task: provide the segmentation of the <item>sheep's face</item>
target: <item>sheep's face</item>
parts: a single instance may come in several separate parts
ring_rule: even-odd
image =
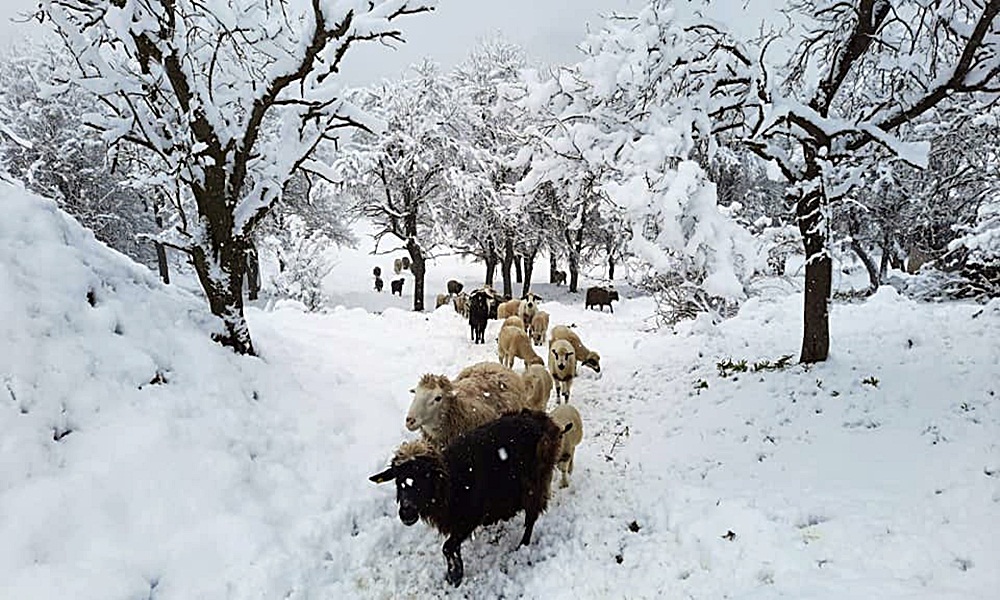
[[[407,526],[415,524],[420,518],[428,513],[428,508],[437,502],[438,496],[444,497],[444,477],[437,462],[430,457],[421,456],[394,465],[385,471],[370,478],[373,482],[380,483],[394,479],[396,483],[398,514],[402,523]]]
[[[426,385],[420,384],[413,391],[414,397],[407,415],[405,424],[408,431],[415,431],[426,425],[437,421],[443,405],[447,402],[450,391],[439,385]]]
[[[533,314],[537,309],[537,297],[533,293],[529,293],[523,300],[522,304],[523,308],[526,313]]]
[[[571,366],[575,361],[575,352],[571,344],[563,340],[558,340],[551,345],[549,353],[549,367],[553,372],[562,373],[567,373],[572,370]]]
[[[593,370],[599,374],[601,370],[600,362],[600,358],[599,354],[595,352],[591,352],[591,354],[583,361],[583,365]]]

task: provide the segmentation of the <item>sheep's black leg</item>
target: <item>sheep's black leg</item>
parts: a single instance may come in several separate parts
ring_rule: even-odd
[[[454,534],[447,539],[443,546],[443,552],[446,558],[447,570],[446,578],[447,582],[457,587],[462,581],[464,574],[464,568],[460,552],[460,546],[469,533],[463,534]]]
[[[531,537],[533,532],[533,528],[539,514],[537,510],[532,507],[525,509],[525,528],[523,536],[520,542],[519,546],[526,546],[530,544]]]

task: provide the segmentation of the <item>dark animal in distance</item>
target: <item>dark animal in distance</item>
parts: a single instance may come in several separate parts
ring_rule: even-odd
[[[462,290],[464,286],[461,282],[454,280],[449,280],[447,283],[447,291],[449,295],[455,295],[459,294]]]
[[[460,546],[478,527],[510,519],[523,510],[525,514],[524,532],[519,545],[529,545],[537,517],[547,508],[553,471],[561,451],[562,435],[573,427],[571,423],[563,431],[545,412],[524,409],[516,413],[508,413],[495,420],[463,434],[441,451],[423,441],[405,442],[397,452],[388,469],[369,478],[377,484],[395,479],[399,518],[404,525],[410,526],[422,519],[448,537],[443,546],[447,567],[446,581],[456,586],[462,582],[464,571]]]
[[[374,284],[375,290],[375,291],[380,292],[384,291],[383,290],[383,281],[381,277],[377,275],[376,275]]]
[[[587,310],[593,306],[598,306],[602,312],[604,305],[608,306],[613,314],[612,301],[619,301],[619,295],[616,290],[598,286],[587,288],[586,294],[585,307]]]
[[[557,285],[565,284],[567,279],[567,275],[565,271],[557,270],[554,274],[553,282]]]
[[[397,294],[402,297],[402,292],[405,278],[400,278],[395,280],[391,281],[391,294]]]
[[[490,312],[490,307],[491,297],[485,290],[477,290],[468,296],[468,309],[469,315],[470,333],[473,343],[481,344],[485,343],[484,336]]]
[[[377,267],[374,267],[373,272],[374,277],[379,278],[381,275],[381,269],[379,266],[375,266]]]
[[[411,260],[409,257],[405,256],[401,258],[401,264],[402,270],[410,270],[411,264]]]

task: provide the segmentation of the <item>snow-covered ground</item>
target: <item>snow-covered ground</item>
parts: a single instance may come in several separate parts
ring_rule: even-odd
[[[403,425],[410,389],[424,371],[454,375],[463,365],[495,357],[494,347],[469,344],[467,325],[448,307],[420,315],[406,310],[411,301],[371,292],[371,266],[381,264],[388,285],[392,261],[345,250],[328,282],[333,308],[324,314],[306,314],[288,303],[248,312],[261,359],[237,357],[207,339],[213,323],[200,299],[169,285],[102,246],[47,202],[0,183],[0,519],[0,597],[13,599],[374,598],[787,598],[988,599],[1000,590],[1000,544],[994,531],[1000,512],[1000,304],[914,304],[887,288],[867,302],[836,306],[832,314],[833,357],[822,365],[753,372],[752,363],[798,352],[801,297],[776,294],[750,301],[737,317],[720,326],[690,322],[677,333],[648,331],[653,302],[643,297],[623,299],[613,314],[582,310],[582,299],[540,284],[554,323],[574,323],[586,343],[602,353],[602,376],[586,371],[572,390],[586,427],[570,489],[557,489],[530,546],[516,551],[522,518],[483,529],[463,547],[467,578],[457,591],[446,587],[440,536],[422,523],[406,528],[396,517],[393,488],[368,482],[407,434]],[[430,267],[428,301],[453,277],[472,283],[481,280],[481,266],[444,258]],[[716,363],[744,359],[748,371],[721,375]]]

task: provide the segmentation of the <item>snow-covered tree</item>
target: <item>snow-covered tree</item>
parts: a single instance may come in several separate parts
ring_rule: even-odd
[[[109,157],[100,133],[82,123],[84,116],[94,111],[95,97],[79,89],[69,89],[59,93],[48,93],[59,69],[68,67],[69,59],[61,49],[42,45],[21,44],[8,50],[0,59],[0,107],[9,116],[7,122],[11,136],[0,137],[0,158],[9,173],[32,191],[52,199],[94,233],[99,240],[140,262],[149,265],[156,263],[155,247],[138,236],[158,231],[155,220],[162,206],[162,191],[155,186],[137,184],[133,177],[139,156],[127,150]]]
[[[402,38],[396,24],[401,17],[433,8],[433,0],[387,0],[331,2],[324,0],[39,0],[40,9],[62,37],[80,68],[71,81],[98,96],[107,109],[106,115],[93,115],[89,123],[103,131],[108,143],[136,143],[159,157],[166,173],[178,181],[197,211],[168,242],[188,254],[214,314],[223,321],[217,340],[243,354],[255,351],[244,316],[242,292],[248,242],[255,228],[279,198],[286,182],[297,169],[326,171],[309,157],[316,148],[336,138],[339,130],[365,126],[365,115],[346,102],[336,78],[346,52],[356,43],[368,41],[390,42]],[[272,138],[260,135],[266,123],[274,123],[281,134]]]
[[[883,159],[874,147],[921,168],[927,165],[927,142],[907,143],[912,137],[912,124],[927,117],[936,107],[965,101],[978,92],[995,93],[1000,86],[999,35],[995,22],[1000,1],[932,0],[921,2],[882,0],[856,0],[840,2],[801,0],[791,4],[801,41],[786,63],[774,70],[781,83],[758,67],[766,62],[749,60],[746,53],[733,49],[740,82],[756,91],[725,110],[751,126],[750,147],[779,166],[790,185],[786,195],[794,204],[807,255],[803,343],[800,359],[805,363],[826,360],[829,350],[829,304],[832,288],[832,263],[829,246],[831,201],[847,196]]]
[[[744,295],[743,284],[752,272],[753,245],[749,233],[719,210],[715,188],[693,157],[696,151],[712,153],[721,118],[726,96],[716,93],[742,72],[732,65],[738,61],[718,37],[705,30],[685,27],[675,19],[668,1],[654,1],[634,16],[615,16],[581,45],[585,58],[575,67],[531,78],[523,103],[530,108],[551,114],[550,124],[540,131],[538,150],[531,159],[532,170],[526,185],[549,180],[571,204],[568,247],[571,268],[576,258],[588,215],[606,198],[622,208],[631,228],[630,251],[650,266],[653,274],[672,279],[679,274],[690,289],[735,302]]]
[[[424,310],[424,283],[427,259],[445,236],[447,204],[452,192],[449,178],[460,156],[456,135],[448,127],[457,109],[449,83],[435,64],[426,61],[414,67],[408,77],[384,83],[361,93],[360,105],[380,116],[386,122],[378,133],[364,132],[357,136],[343,157],[336,163],[336,170],[347,185],[347,191],[355,197],[358,211],[375,224],[375,253],[394,252],[398,247],[378,250],[386,235],[396,239],[409,254],[414,282],[414,311]]]

